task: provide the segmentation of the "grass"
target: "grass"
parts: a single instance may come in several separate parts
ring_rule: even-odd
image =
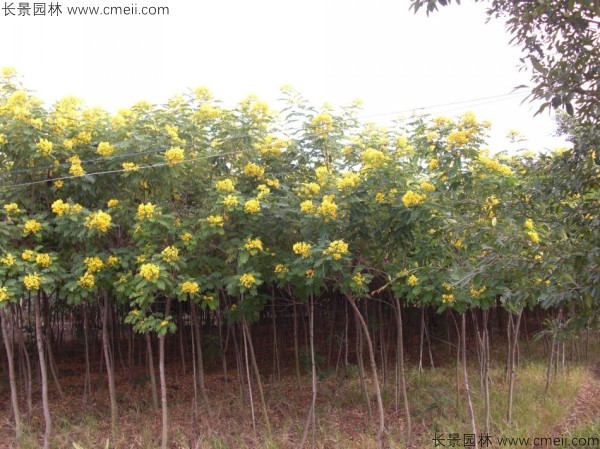
[[[192,441],[191,400],[188,377],[177,376],[181,386],[170,391],[171,448],[190,449],[285,449],[295,447],[300,438],[310,398],[310,378],[306,375],[299,390],[292,372],[278,380],[264,381],[273,434],[268,436],[263,426],[260,411],[256,409],[257,431],[253,431],[248,403],[240,401],[235,373],[231,373],[230,381],[226,385],[219,374],[211,373],[207,375],[211,407],[210,412],[201,409],[196,441]],[[97,388],[88,406],[82,406],[80,396],[67,398],[62,404],[56,397],[52,399],[53,433],[52,449],[73,448],[76,442],[82,449],[103,448],[109,435],[110,448],[155,448],[159,446],[160,412],[152,409],[149,397],[149,385],[132,387],[121,379],[120,425],[115,434],[110,436],[107,396],[103,388],[105,379],[100,375],[95,381]],[[548,395],[544,395],[546,366],[542,357],[529,361],[524,358],[517,370],[515,385],[512,428],[508,426],[505,419],[508,389],[501,356],[497,355],[491,369],[491,434],[492,438],[547,436],[555,435],[556,425],[564,420],[581,384],[591,372],[583,365],[574,365],[564,370],[552,381]],[[357,375],[344,377],[341,370],[339,378],[330,376],[319,382],[314,448],[335,448],[362,449],[375,448],[376,408],[371,382],[367,378],[374,417],[370,419]],[[415,447],[433,447],[433,435],[455,433],[461,435],[471,433],[467,418],[465,399],[461,384],[458,408],[456,404],[456,369],[451,358],[447,365],[421,372],[409,368],[406,373]],[[404,448],[406,428],[402,409],[394,410],[394,387],[390,379],[382,391],[386,412],[387,445],[391,448]],[[471,356],[470,383],[478,430],[483,431],[483,398],[480,392],[476,357]],[[18,446],[22,449],[40,448],[43,423],[37,408]],[[600,436],[600,420],[569,430],[569,435],[581,438]],[[12,432],[5,426],[0,428],[0,441],[11,441]],[[313,434],[309,433],[307,448],[313,440]],[[4,421],[10,421],[9,415],[3,415]]]

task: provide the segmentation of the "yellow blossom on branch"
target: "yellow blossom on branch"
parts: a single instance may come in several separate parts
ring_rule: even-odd
[[[289,272],[289,269],[283,264],[277,264],[274,269],[274,272],[277,273],[285,273]]]
[[[335,240],[330,243],[329,247],[325,250],[323,252],[324,255],[331,255],[334,260],[340,260],[344,255],[348,253],[348,244],[341,240]]]
[[[165,158],[168,164],[170,165],[178,163],[183,161],[185,157],[185,153],[183,149],[178,147],[175,147],[170,149],[165,152]]]
[[[140,276],[149,281],[156,281],[160,274],[160,267],[156,265],[151,263],[146,263],[148,264],[143,264],[140,268],[139,272]]]
[[[42,227],[40,223],[35,220],[31,219],[31,220],[26,221],[24,225],[23,230],[24,235],[35,234],[36,234],[41,231]]]
[[[86,257],[84,260],[84,264],[86,265],[87,269],[88,272],[93,273],[100,271],[104,266],[104,263],[101,258],[97,257],[93,256],[95,257]]]
[[[15,215],[19,213],[20,211],[19,207],[17,203],[9,203],[4,205],[4,209],[8,215]]]
[[[246,273],[241,275],[239,281],[240,285],[246,288],[246,289],[250,289],[251,287],[257,283],[256,278],[250,273]]]
[[[35,273],[32,274],[28,274],[25,276],[23,281],[25,286],[27,290],[32,291],[39,290],[42,282],[44,282],[45,278]]]
[[[261,179],[265,176],[264,175],[265,168],[251,162],[248,162],[245,167],[243,171],[246,176],[255,177],[253,178]]]
[[[87,271],[79,278],[78,283],[79,286],[87,289],[91,289],[95,284],[95,277],[91,272]]]
[[[352,279],[358,286],[362,286],[364,283],[366,279],[364,275],[362,273],[358,272],[353,275]]]
[[[35,259],[36,255],[36,254],[34,251],[30,250],[26,250],[22,253],[21,257],[23,260],[28,261],[32,261]]]
[[[4,301],[8,300],[9,296],[9,293],[7,288],[5,287],[0,287],[0,303],[4,302]]]
[[[193,296],[194,295],[198,293],[200,289],[198,284],[199,283],[190,281],[185,281],[187,282],[182,283],[180,288],[181,288],[182,293],[188,294]]]
[[[224,191],[222,192],[232,191],[235,189],[235,185],[231,179],[226,179],[218,181],[217,181],[215,186],[217,191]]]
[[[258,199],[252,199],[247,201],[246,202],[244,208],[245,212],[251,214],[258,213],[260,210],[260,203]]]
[[[62,199],[58,199],[52,203],[51,208],[52,212],[54,212],[57,216],[61,217],[62,216],[69,211],[70,207],[68,203],[65,203]]]
[[[224,225],[224,220],[223,216],[219,215],[211,215],[207,217],[207,222],[211,225],[217,227],[223,227]]]
[[[102,142],[98,144],[97,150],[98,154],[105,157],[111,156],[114,153],[115,149],[113,145],[112,145],[108,142]]]
[[[126,162],[122,164],[122,167],[124,171],[135,171],[139,170],[139,166],[137,164],[130,162]]]
[[[309,243],[303,242],[299,242],[294,244],[292,249],[294,253],[301,256],[302,258],[306,258],[310,256],[311,249],[312,247]]]
[[[52,153],[53,147],[53,143],[45,139],[40,139],[40,140],[36,145],[37,148],[39,152],[42,156],[47,157]]]
[[[176,262],[179,258],[179,253],[178,249],[172,246],[168,246],[161,252],[161,256],[162,260],[168,263]]]
[[[6,253],[6,254],[4,257],[0,258],[0,263],[5,266],[8,267],[10,267],[14,265],[15,261],[15,257],[10,253]]]
[[[111,224],[112,219],[110,215],[102,211],[98,211],[89,214],[85,220],[85,226],[89,229],[94,229],[98,230],[102,232],[107,232]]]
[[[253,256],[258,254],[258,252],[263,251],[263,246],[262,241],[258,238],[256,239],[249,239],[245,242],[244,247]]]
[[[112,207],[116,207],[119,203],[119,200],[115,199],[109,199],[107,203],[107,207],[112,208]]]
[[[35,261],[37,265],[42,266],[40,267],[45,268],[49,267],[52,263],[52,260],[49,254],[45,253],[39,253],[41,254],[37,254]]]
[[[138,204],[137,215],[137,219],[139,220],[143,220],[153,218],[155,213],[155,208],[156,206],[151,203],[143,203],[139,205]]]
[[[418,284],[419,279],[417,276],[413,275],[412,275],[408,278],[407,282],[409,286],[414,286]]]
[[[314,213],[315,207],[312,201],[311,200],[307,200],[300,203],[300,210],[305,213],[310,214]]]
[[[413,206],[418,205],[424,202],[426,198],[426,194],[419,194],[409,190],[403,195],[402,200],[404,206],[408,208]]]

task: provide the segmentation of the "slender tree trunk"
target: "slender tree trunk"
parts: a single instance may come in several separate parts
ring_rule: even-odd
[[[423,372],[423,359],[424,337],[424,333],[425,323],[424,314],[425,310],[423,305],[421,305],[420,324],[420,337],[419,354],[419,358],[418,371],[419,373]]]
[[[14,361],[13,355],[14,343],[13,338],[10,336],[14,333],[9,332],[9,320],[7,316],[7,312],[8,307],[0,308],[0,315],[2,331],[7,356],[7,360],[9,375],[9,380],[11,400],[12,409],[15,423],[15,432],[17,441],[21,438],[22,430],[22,425],[17,394],[17,385],[15,376]]]
[[[466,352],[466,313],[461,314],[461,331],[463,368],[464,386],[467,399],[468,413],[469,418],[471,427],[471,432],[473,435],[477,435],[477,433],[473,406],[470,393],[468,378],[468,374]],[[478,449],[479,445],[477,438],[475,438],[475,448]]]
[[[275,299],[275,290],[272,286],[271,311],[272,320],[273,342],[273,374],[276,375],[277,379],[280,380],[280,367],[279,348],[278,344],[277,323],[276,316]]]
[[[383,438],[385,427],[385,419],[382,399],[375,358],[372,342],[368,331],[368,327],[357,306],[356,306],[354,298],[347,296],[347,298],[357,317],[361,325],[364,332],[368,350],[372,372],[373,384],[375,391],[378,405],[379,423],[376,439],[378,449],[383,449]]]
[[[84,404],[88,404],[88,397],[91,393],[91,384],[90,367],[88,335],[89,322],[88,311],[88,307],[87,303],[84,303],[82,308],[83,310],[83,317],[84,339],[85,354],[86,370],[84,381],[84,389],[83,400]]]
[[[244,328],[242,323],[242,332],[244,347],[244,351],[245,367],[246,371],[249,394],[248,393],[250,405],[252,420],[253,429],[256,435],[256,422],[254,405],[252,389],[252,385],[249,364],[248,348],[247,335]]]
[[[197,373],[197,377],[199,384],[200,394],[204,404],[208,406],[208,396],[206,391],[204,374],[202,344],[202,321],[201,323],[198,304],[192,301],[191,305],[194,337],[196,340]]]
[[[167,449],[168,441],[168,407],[165,370],[165,342],[166,334],[159,337],[159,369],[161,392],[162,429],[161,449]],[[165,321],[168,318],[171,306],[171,299],[169,296],[167,299],[164,317]]]
[[[148,331],[145,335],[146,346],[146,350],[147,358],[146,356],[147,366],[151,382],[151,390],[153,405],[153,409],[158,409],[158,396],[157,387],[153,357],[153,352],[152,345],[151,336]]]
[[[302,449],[305,445],[309,430],[312,424],[313,436],[315,431],[315,409],[317,394],[317,378],[314,345],[314,299],[312,294],[309,299],[308,309],[309,329],[309,340],[311,356],[312,391],[312,399],[305,423],[304,430],[300,444],[298,445],[298,449]]]
[[[361,326],[358,316],[354,314],[355,319],[356,333],[356,352],[359,375],[361,390],[361,394],[364,398],[366,403],[369,415],[369,419],[372,419],[372,409],[367,386],[366,381],[366,376],[364,368],[363,346],[362,333],[363,332]]]
[[[401,304],[398,298],[394,298],[395,311],[397,327],[397,367],[396,365],[397,378],[396,391],[398,391],[398,381],[399,379],[404,406],[407,436],[407,447],[412,447],[412,425],[407,393],[404,363],[403,325],[402,317]],[[396,399],[396,411],[399,408],[398,399]]]
[[[102,327],[102,339],[104,358],[107,370],[109,389],[111,416],[111,427],[113,434],[116,432],[118,417],[118,408],[116,396],[114,369],[114,363],[110,351],[109,341],[110,337],[108,333],[108,314],[109,310],[108,295],[104,289],[102,292],[103,298]]]
[[[513,329],[512,343],[512,347],[510,352],[509,381],[508,403],[507,414],[507,423],[510,428],[512,424],[512,415],[513,393],[514,388],[515,366],[516,351],[518,342],[520,323],[522,315],[523,309],[521,309],[517,317],[515,325]]]
[[[26,378],[26,390],[28,413],[30,415],[32,414],[33,406],[32,394],[33,388],[32,371],[29,353],[25,344],[25,340],[22,329],[23,325],[22,306],[19,304],[16,309],[17,319],[16,333],[21,353],[25,360]]]
[[[295,361],[295,365],[297,384],[298,388],[300,388],[300,366],[299,353],[298,332],[297,313],[297,309],[296,304],[294,298],[290,295],[293,305],[293,333],[294,341]]]
[[[184,329],[182,313],[182,305],[181,302],[178,306],[178,332],[179,342],[180,356],[182,367],[182,375],[185,376],[186,374],[186,363],[185,359],[184,340]]]
[[[40,292],[38,291],[34,296],[34,307],[35,319],[36,337],[39,361],[42,386],[42,401],[45,426],[43,449],[49,449],[50,445],[50,439],[52,428],[48,397],[48,382],[44,343],[43,338],[40,298]]]

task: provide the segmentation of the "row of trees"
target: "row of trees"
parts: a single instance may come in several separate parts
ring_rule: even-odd
[[[364,301],[386,301],[397,325],[397,398],[402,396],[410,441],[410,412],[404,377],[401,303],[432,307],[441,313],[448,309],[458,312],[465,387],[469,392],[466,365],[466,312],[475,310],[480,320],[477,330],[483,379],[489,368],[488,310],[500,306],[510,313],[508,366],[512,396],[515,351],[523,308],[539,306],[560,309],[568,330],[576,331],[597,322],[599,293],[598,170],[592,150],[577,160],[567,148],[547,155],[492,156],[484,148],[488,124],[467,113],[457,119],[420,117],[399,120],[394,130],[360,122],[358,104],[337,112],[328,107],[314,109],[297,92],[284,87],[279,113],[253,96],[233,108],[225,108],[203,87],[175,97],[162,107],[142,102],[113,115],[68,97],[48,108],[22,87],[15,72],[5,68],[0,86],[0,151],[2,210],[0,214],[0,313],[10,376],[11,401],[17,437],[22,429],[14,361],[15,352],[24,351],[23,312],[29,303],[33,308],[45,423],[44,448],[49,448],[52,422],[48,403],[48,366],[54,371],[50,309],[58,304],[71,310],[85,329],[86,392],[89,387],[88,329],[90,304],[101,311],[103,360],[106,368],[113,429],[119,416],[115,387],[115,365],[108,331],[113,310],[120,310],[121,326],[143,335],[152,356],[150,333],[158,336],[159,377],[163,423],[162,448],[169,442],[165,365],[165,339],[184,322],[173,313],[174,309],[190,317],[194,374],[201,398],[207,401],[203,377],[201,332],[202,316],[214,316],[217,322],[236,330],[236,361],[246,370],[249,389],[255,381],[266,427],[270,428],[250,328],[278,296],[307,311],[313,397],[301,444],[314,420],[317,385],[314,331],[314,302],[341,297],[355,318],[357,332],[364,341],[378,412],[377,444],[384,445],[385,420],[377,364],[369,320],[362,309]],[[576,136],[577,123],[565,118],[563,130]],[[469,398],[468,409],[474,434],[477,426]],[[489,382],[484,385],[489,402]]]

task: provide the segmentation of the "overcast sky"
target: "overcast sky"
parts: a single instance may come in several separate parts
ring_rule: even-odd
[[[335,106],[343,106],[358,98],[364,100],[365,114],[374,122],[384,124],[395,117],[395,112],[511,93],[516,85],[529,83],[528,73],[518,71],[520,50],[509,45],[510,38],[499,21],[487,22],[482,4],[467,4],[447,8],[429,17],[408,11],[409,2],[405,0],[220,0],[216,1],[158,0],[124,2],[117,0],[58,0],[63,14],[56,16],[6,16],[6,10],[0,10],[0,66],[14,66],[23,77],[26,86],[48,103],[68,94],[83,98],[89,106],[98,106],[113,111],[141,100],[162,103],[173,95],[199,85],[209,86],[217,98],[232,104],[253,93],[274,105],[282,84],[291,85],[317,106],[326,101]],[[505,135],[509,129],[518,129],[528,138],[530,148],[535,150],[558,147],[562,142],[554,137],[554,119],[547,114],[533,118],[536,106],[521,102],[523,95],[442,106],[427,111],[453,116],[470,109],[494,124],[490,145],[496,152],[505,149]],[[68,15],[67,6],[134,6],[140,9],[145,6],[169,6],[169,15],[158,16]]]

